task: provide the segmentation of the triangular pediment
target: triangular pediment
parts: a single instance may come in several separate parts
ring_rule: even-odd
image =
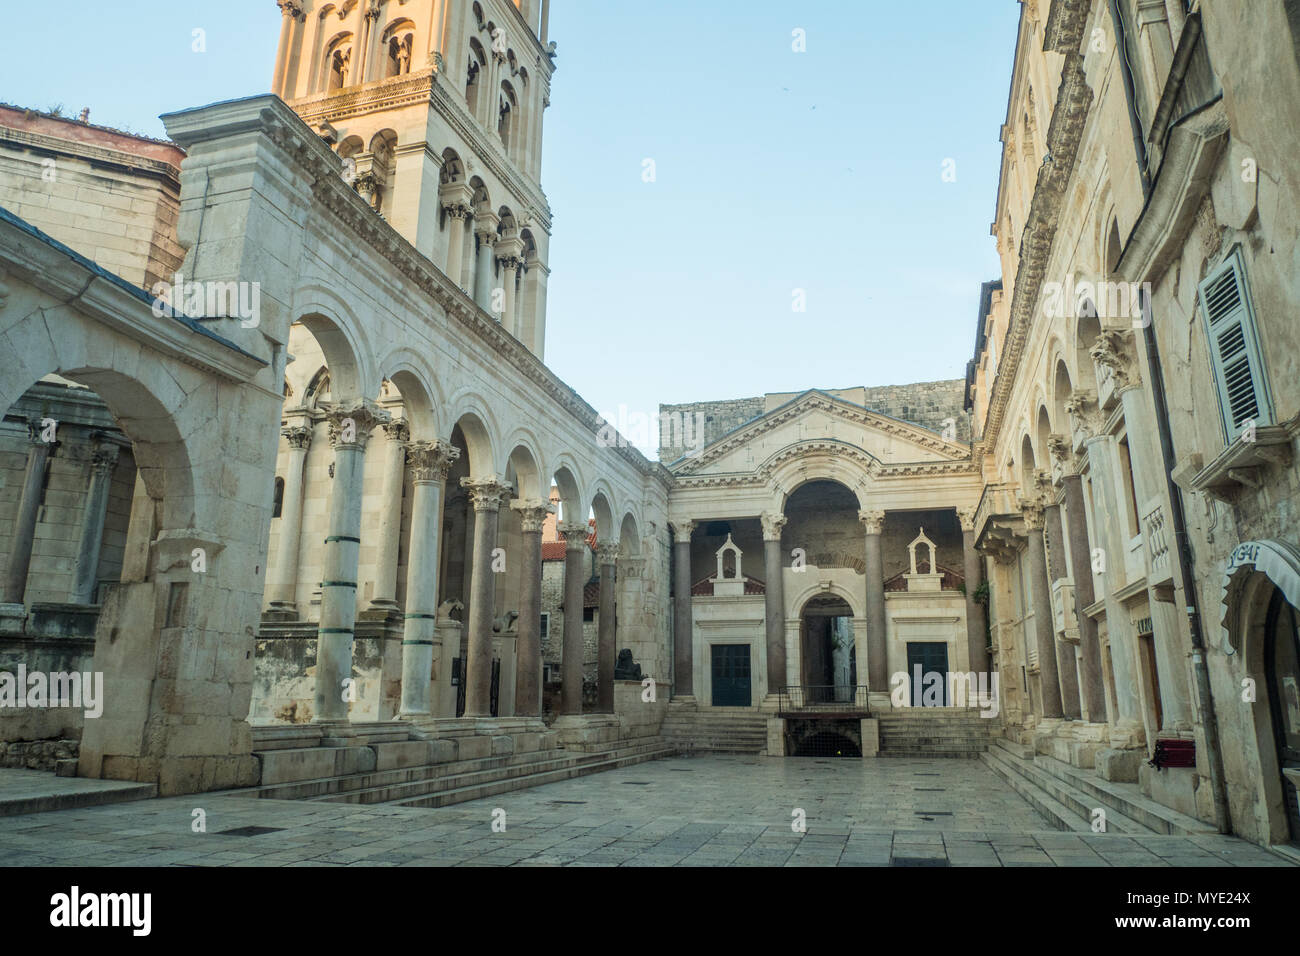
[[[806,454],[825,454],[856,459],[868,471],[886,470],[893,466],[956,463],[970,460],[970,447],[960,442],[944,440],[940,433],[889,417],[814,388],[721,436],[694,455],[687,455],[668,465],[675,475],[688,476],[758,474],[791,457]]]

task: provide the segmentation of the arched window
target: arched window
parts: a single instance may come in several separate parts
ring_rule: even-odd
[[[479,92],[482,85],[481,78],[485,74],[486,56],[481,45],[476,39],[471,39],[465,93],[467,105],[471,114],[479,116]]]
[[[386,56],[384,77],[389,78],[408,74],[411,70],[412,58],[414,51],[414,24],[409,20],[400,20],[388,26],[383,35],[383,48]]]
[[[509,150],[512,142],[512,135],[516,120],[516,115],[518,102],[512,87],[508,82],[503,82],[499,97],[497,130],[504,146]]]
[[[352,52],[352,36],[349,32],[338,37],[327,46],[324,61],[325,78],[324,87],[328,92],[340,89],[348,84]]]
[[[274,482],[273,513],[273,518],[278,518],[282,516],[283,499],[285,483],[284,479],[280,477],[276,477]]]

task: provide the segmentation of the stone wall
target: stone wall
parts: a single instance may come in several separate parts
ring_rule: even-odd
[[[185,153],[176,145],[32,111],[0,105],[0,197],[11,212],[128,281],[149,290],[160,279],[169,283],[185,257],[175,233],[179,206],[179,167]]]

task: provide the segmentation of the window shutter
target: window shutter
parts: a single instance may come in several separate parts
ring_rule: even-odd
[[[1272,411],[1266,386],[1254,318],[1239,252],[1235,252],[1200,284],[1201,307],[1206,324],[1212,366],[1218,391],[1222,419],[1229,442],[1234,441],[1249,421],[1259,425],[1272,424]]]

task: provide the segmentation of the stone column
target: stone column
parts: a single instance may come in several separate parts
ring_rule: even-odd
[[[491,304],[491,295],[493,272],[493,248],[497,242],[496,217],[492,216],[490,222],[480,222],[480,227],[474,230],[480,242],[477,255],[474,294],[474,301],[485,311],[492,313]]]
[[[335,453],[333,485],[330,494],[329,527],[322,554],[321,608],[318,635],[314,723],[347,723],[349,701],[345,698],[344,681],[351,678],[352,655],[357,598],[357,576],[362,514],[362,489],[365,449],[373,428],[388,421],[390,415],[368,398],[326,405],[330,441]]]
[[[1073,644],[1056,638],[1055,617],[1053,609],[1053,641],[1057,657],[1058,675],[1064,716],[1073,720],[1081,719],[1078,679],[1078,670]],[[1053,582],[1067,577],[1064,551],[1063,530],[1059,504],[1051,504],[1044,509],[1045,523],[1044,532],[1047,548],[1048,581]]]
[[[1091,549],[1088,537],[1081,476],[1072,473],[1063,479],[1068,544],[1073,575],[1076,614],[1080,646],[1079,674],[1081,686],[1081,706],[1086,709],[1087,719],[1092,722],[1106,722],[1106,706],[1097,623],[1083,611],[1095,602],[1091,561]]]
[[[5,580],[3,603],[16,604],[23,603],[49,452],[51,445],[42,440],[40,420],[34,419],[28,422],[29,443],[27,466],[11,542],[10,558]]]
[[[401,718],[432,717],[431,702],[432,659],[437,622],[439,547],[441,536],[440,520],[442,492],[449,467],[460,455],[459,449],[443,440],[414,442],[409,447],[409,464],[411,469],[413,489],[402,655]],[[450,658],[443,660],[443,667],[450,668]]]
[[[465,242],[465,223],[471,212],[472,192],[466,183],[449,183],[440,187],[440,200],[448,218],[448,243],[446,261],[446,274],[456,287],[461,287],[463,267],[463,253]]]
[[[542,569],[542,533],[546,517],[555,511],[554,505],[541,499],[523,499],[512,502],[511,507],[520,514],[522,541],[519,619],[517,625],[516,715],[534,717],[541,717],[542,668],[543,664],[540,636]]]
[[[520,265],[520,260],[518,256],[500,256],[498,260],[502,269],[503,309],[500,319],[506,330],[515,335],[517,331],[514,319],[515,309],[515,291],[517,271]]]
[[[287,90],[290,39],[296,24],[304,18],[301,1],[297,0],[277,0],[277,5],[282,13],[282,22],[280,40],[277,52],[275,74],[271,90],[286,100],[293,98],[293,93]]]
[[[406,461],[406,445],[410,436],[409,426],[404,420],[394,419],[384,425],[387,441],[384,448],[384,469],[379,521],[377,529],[377,548],[375,582],[369,610],[389,613],[397,612],[399,608],[396,598],[397,590],[397,566],[401,533],[402,499]]]
[[[982,577],[982,559],[975,547],[974,509],[957,511],[963,534],[963,550],[966,597],[967,640],[969,668],[976,673],[988,673],[990,665],[988,650],[988,640],[985,605],[974,599]]]
[[[614,713],[614,674],[616,651],[616,631],[615,572],[619,546],[617,542],[606,541],[597,545],[599,573],[597,699],[596,712],[610,714]]]
[[[785,620],[783,578],[783,555],[781,535],[787,519],[781,513],[765,513],[761,515],[764,544],[765,572],[765,626],[767,669],[767,687],[769,695],[779,694],[786,685]]]
[[[588,526],[586,521],[565,522],[559,529],[566,542],[566,554],[563,591],[564,597],[564,610],[562,660],[562,686],[561,715],[580,715],[582,710],[583,664],[584,649],[583,626],[583,594],[587,576],[586,565]]]
[[[513,488],[500,477],[480,478],[461,478],[461,485],[468,490],[474,510],[475,530],[472,559],[473,569],[467,618],[468,636],[465,718],[491,717],[491,676],[493,653],[493,619],[495,587],[492,553],[496,546],[498,521],[500,504]]]
[[[1024,504],[1022,508],[1028,536],[1027,555],[1034,615],[1035,645],[1038,651],[1039,683],[1043,718],[1059,718],[1063,716],[1047,570],[1045,549],[1043,540],[1044,510],[1040,504]]]
[[[674,676],[673,697],[693,699],[693,624],[691,594],[691,556],[690,551],[691,535],[696,522],[689,520],[681,520],[673,524],[675,555],[674,584]]]
[[[887,629],[883,569],[882,534],[885,511],[863,510],[858,513],[865,530],[865,575],[866,597],[865,604],[868,629],[868,689],[870,693],[889,693],[887,654]]]
[[[113,444],[97,442],[92,454],[90,482],[84,509],[74,573],[73,604],[92,604],[112,475],[119,456],[119,448]]]
[[[302,423],[283,427],[281,433],[288,443],[287,465],[281,502],[280,528],[274,565],[268,569],[267,604],[265,613],[288,620],[296,620],[298,616],[295,603],[304,488],[304,464],[313,434],[313,429]]]

